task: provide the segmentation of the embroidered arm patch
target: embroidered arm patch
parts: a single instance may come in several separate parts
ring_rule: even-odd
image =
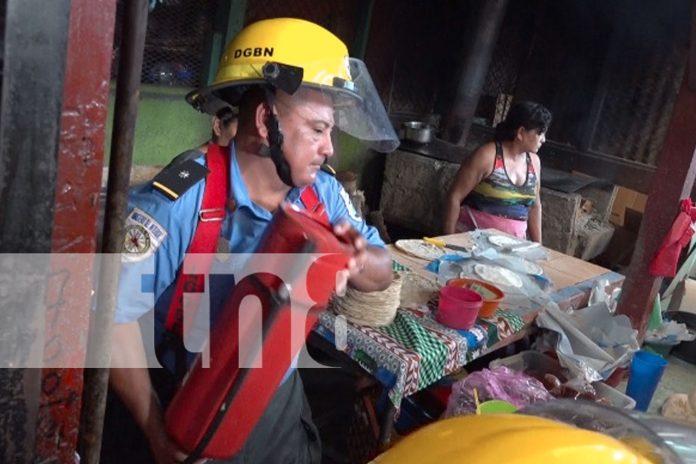
[[[124,232],[123,253],[121,257],[122,262],[137,262],[145,259],[152,255],[162,243],[167,235],[167,231],[151,216],[147,213],[135,207],[126,218]]]

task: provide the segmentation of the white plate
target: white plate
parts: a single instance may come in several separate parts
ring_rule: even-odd
[[[489,242],[494,245],[502,248],[507,247],[511,247],[521,245],[523,242],[517,239],[503,235],[492,235],[487,238]]]
[[[523,260],[524,264],[524,272],[530,275],[541,276],[544,272],[542,267],[534,263],[527,260]]]
[[[505,258],[510,264],[511,268],[517,271],[522,272],[529,275],[534,275],[538,276],[543,275],[544,271],[540,266],[528,260],[521,258],[513,256],[508,256]]]
[[[522,281],[520,277],[512,271],[499,266],[483,264],[476,264],[474,267],[474,271],[484,280],[494,284],[516,288],[522,287]]]
[[[440,248],[436,246],[419,239],[404,239],[395,241],[395,246],[400,250],[413,256],[430,261],[440,258],[445,252]]]

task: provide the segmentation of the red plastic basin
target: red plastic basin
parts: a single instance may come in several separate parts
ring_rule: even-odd
[[[438,310],[436,314],[436,319],[442,324],[455,329],[468,329],[472,327],[483,304],[483,300],[480,294],[473,290],[466,288],[446,285],[440,289],[439,295]]]

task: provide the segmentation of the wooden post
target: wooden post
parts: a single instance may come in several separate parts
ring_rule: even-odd
[[[40,369],[25,369],[33,362],[34,342],[38,337],[42,320],[45,316],[44,299],[47,254],[50,250],[56,174],[56,163],[70,8],[70,0],[9,0],[3,3],[3,37],[2,82],[0,101],[0,257],[2,261],[0,272],[3,283],[10,279],[11,286],[6,283],[0,297],[0,404],[0,462],[21,464],[38,462],[35,452],[41,383]],[[20,253],[28,255],[11,257]]]
[[[80,424],[80,411],[82,403],[83,373],[86,351],[86,337],[92,300],[94,254],[96,250],[97,223],[104,151],[116,5],[116,0],[71,0],[69,25],[55,196],[55,209],[51,240],[52,255],[46,302],[46,323],[44,337],[44,367],[41,378],[40,406],[38,415],[35,452],[38,462],[74,462]]]
[[[677,213],[680,199],[689,197],[696,175],[696,90],[692,90],[688,84],[688,72],[685,72],[658,162],[657,169],[653,179],[635,249],[617,311],[630,317],[634,328],[638,329],[641,339],[643,338],[652,309],[654,300],[658,293],[662,279],[649,275],[648,268],[650,262],[671,227]]]
[[[500,27],[504,17],[507,5],[507,0],[487,0],[474,2],[479,8],[475,21],[469,23],[472,27],[465,48],[461,53],[462,59],[459,65],[457,76],[458,81],[456,95],[451,108],[448,113],[442,135],[445,140],[463,146],[466,142],[497,40]]]
[[[696,91],[696,0],[692,0],[691,5],[691,17],[690,40],[690,47],[687,67],[689,87],[692,91]]]

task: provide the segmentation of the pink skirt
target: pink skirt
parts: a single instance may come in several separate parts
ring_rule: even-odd
[[[464,232],[479,229],[496,229],[522,239],[526,239],[527,221],[523,221],[501,217],[488,213],[477,210],[466,205],[463,205],[460,210],[460,214],[455,229],[456,232]]]

